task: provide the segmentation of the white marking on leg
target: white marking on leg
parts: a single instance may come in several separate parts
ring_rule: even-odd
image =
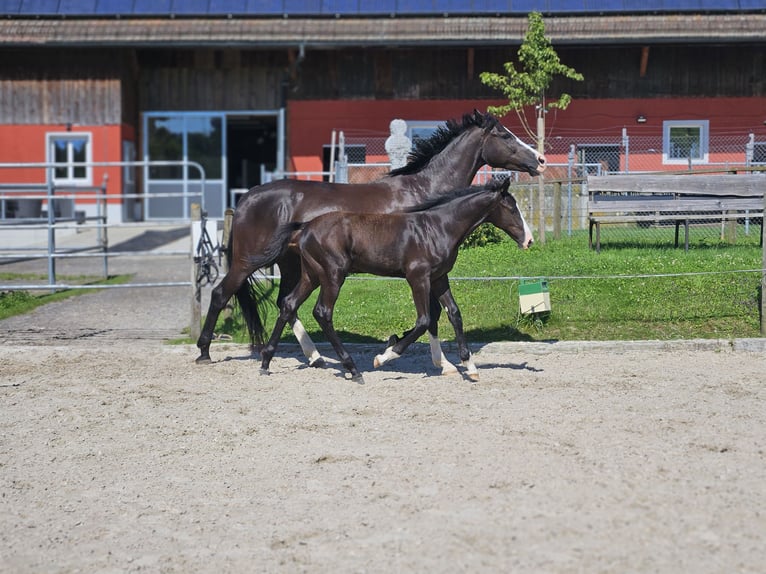
[[[429,341],[432,359],[434,366],[442,369],[442,375],[447,375],[454,374],[458,372],[457,368],[449,361],[443,353],[440,342],[438,338],[429,333]]]
[[[374,367],[378,368],[383,365],[387,362],[395,359],[400,357],[400,355],[394,352],[392,345],[391,347],[387,347],[383,354],[375,356],[374,361]]]
[[[308,358],[310,367],[318,360],[322,359],[321,354],[319,353],[300,320],[296,318],[291,327],[300,345],[305,356]]]
[[[479,381],[479,375],[478,370],[476,366],[473,361],[472,355],[469,355],[468,360],[462,362],[463,366],[467,369],[465,374],[473,381]]]

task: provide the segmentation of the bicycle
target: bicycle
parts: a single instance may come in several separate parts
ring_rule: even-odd
[[[201,215],[201,233],[196,248],[196,254],[193,261],[196,265],[196,281],[198,286],[213,284],[219,276],[222,256],[222,248],[220,244],[214,244],[207,230],[207,213],[203,211]]]

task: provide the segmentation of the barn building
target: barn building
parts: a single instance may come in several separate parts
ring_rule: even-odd
[[[385,141],[392,118],[406,119],[411,139],[427,134],[445,120],[504,101],[478,80],[481,71],[501,71],[504,62],[514,59],[526,32],[528,12],[542,12],[547,32],[563,63],[584,74],[585,81],[554,84],[552,94],[563,89],[575,98],[567,110],[549,114],[550,163],[563,162],[574,144],[589,162],[603,163],[608,170],[626,170],[626,159],[619,143],[628,129],[633,138],[652,137],[662,149],[651,169],[674,168],[687,163],[745,162],[745,143],[749,143],[749,160],[766,160],[766,5],[760,0],[57,0],[0,0],[0,164],[0,183],[37,183],[49,176],[62,185],[99,186],[106,175],[110,220],[184,218],[189,203],[166,194],[200,190],[198,164],[204,168],[204,203],[211,216],[218,218],[233,200],[232,190],[260,184],[264,171],[327,171],[333,131],[344,135],[354,162],[386,161],[382,146],[364,143]],[[714,150],[709,141],[729,134],[740,142],[731,149]],[[150,162],[144,165],[80,165],[76,162],[117,163],[135,160]],[[58,162],[53,171],[17,165],[37,162]],[[503,123],[524,138],[517,118],[508,115]],[[194,165],[173,163],[188,158]]]

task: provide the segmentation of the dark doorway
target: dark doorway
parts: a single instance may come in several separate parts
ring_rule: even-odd
[[[620,169],[620,146],[615,144],[578,144],[578,162],[585,165],[585,170],[588,175],[605,175],[609,172],[618,172]]]
[[[277,166],[277,118],[273,116],[241,116],[229,115],[227,119],[227,186],[230,191],[227,202],[232,203],[232,189],[239,190],[245,190],[261,183],[261,165],[268,171],[274,171]],[[235,192],[235,196],[241,195]]]

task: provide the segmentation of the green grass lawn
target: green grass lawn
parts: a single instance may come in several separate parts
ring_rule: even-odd
[[[31,293],[19,290],[11,290],[0,293],[0,320],[13,316],[29,312],[38,307],[49,303],[62,300],[94,290],[90,289],[71,289],[54,292],[39,292]],[[72,284],[86,284],[90,285],[99,284],[121,284],[127,282],[130,277],[125,275],[120,275],[105,279],[93,277],[73,276],[58,277],[61,282],[68,282]],[[47,281],[47,276],[35,274],[0,273],[0,281],[20,280],[31,283],[42,283]]]
[[[471,341],[532,340],[605,340],[760,337],[759,303],[760,281],[761,255],[757,232],[737,241],[736,245],[722,244],[700,230],[693,230],[690,251],[673,247],[672,228],[658,235],[644,229],[625,230],[612,241],[604,241],[600,255],[588,249],[586,232],[520,251],[511,240],[462,250],[451,276],[452,291],[462,311],[465,329]],[[353,342],[380,341],[412,327],[416,317],[408,286],[403,280],[359,277],[347,279],[337,303],[334,322],[344,341]],[[518,311],[518,277],[547,277],[552,310],[544,315],[520,315]],[[311,315],[316,293],[304,305],[299,314],[314,340],[325,340]],[[240,341],[247,340],[236,317],[226,325],[219,321],[219,332],[227,332]],[[443,315],[439,334],[446,340],[454,340],[453,330]],[[265,325],[270,328],[277,313],[274,307]],[[287,329],[285,340],[294,340]],[[485,279],[509,276],[514,279]]]

